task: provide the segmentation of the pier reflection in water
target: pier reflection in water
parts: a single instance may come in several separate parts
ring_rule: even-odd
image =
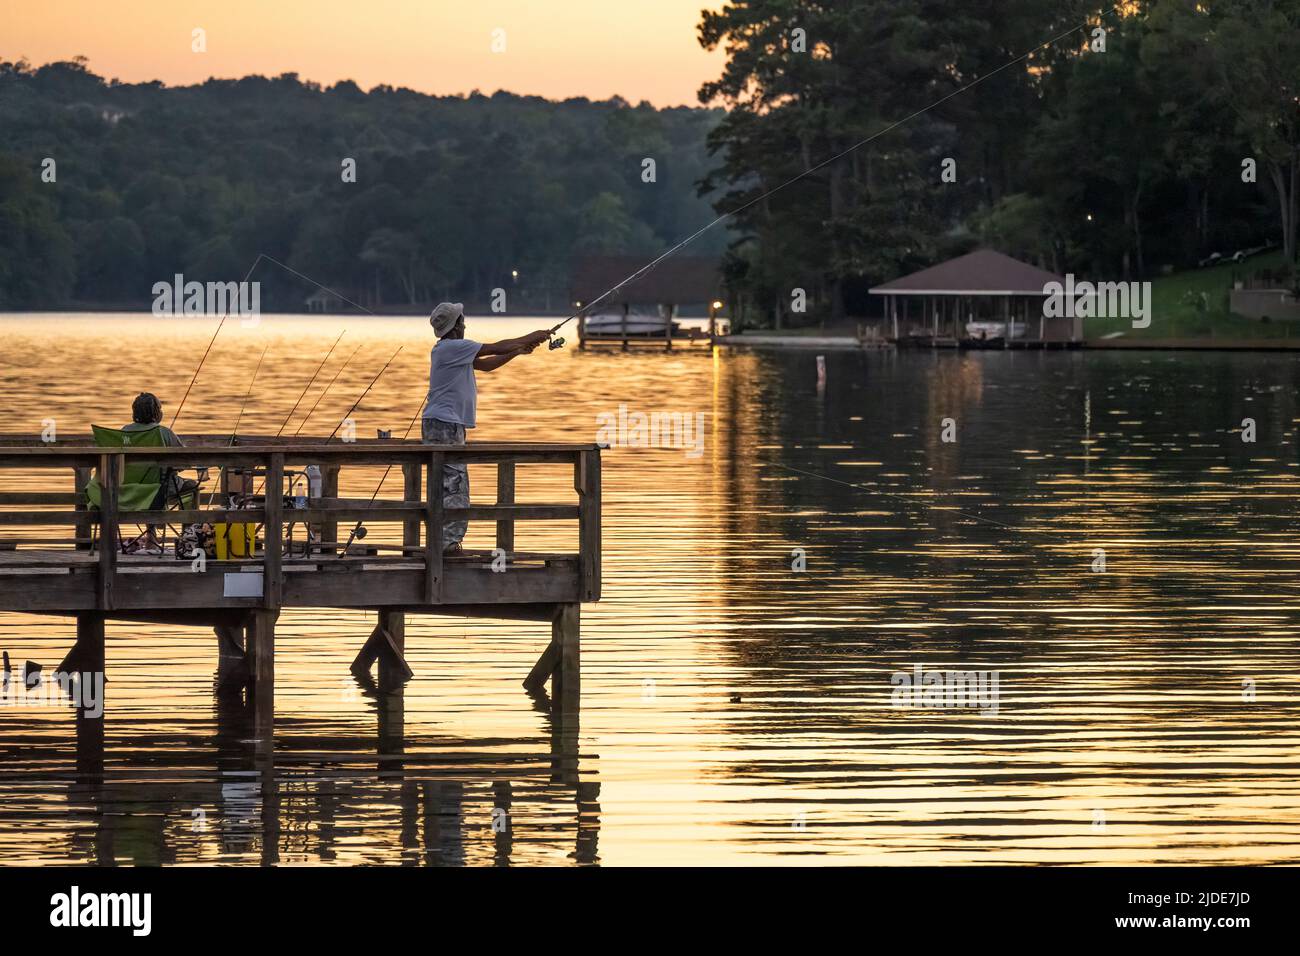
[[[706,414],[704,452],[621,448],[603,455],[604,586],[601,603],[583,607],[582,707],[575,781],[557,784],[552,726],[519,686],[546,637],[535,624],[411,616],[401,755],[380,744],[379,713],[347,672],[374,615],[289,610],[278,622],[275,760],[279,863],[319,859],[311,843],[324,828],[338,862],[423,860],[423,785],[460,786],[465,862],[492,863],[500,837],[490,829],[498,781],[509,782],[513,864],[634,863],[1239,863],[1300,861],[1300,493],[1296,449],[1300,366],[1290,354],[1032,353],[829,355],[822,389],[812,353],[585,354],[564,350],[481,377],[479,440],[593,441],[599,415],[628,410]],[[228,752],[233,783],[263,782],[254,749],[213,715],[214,640],[195,628],[109,626],[103,799],[68,812],[79,769],[70,713],[18,706],[0,709],[0,862],[55,863],[92,858],[97,813],[117,814],[114,857],[128,863],[134,827],[161,826],[178,863],[222,859],[216,833],[196,834],[184,786],[203,785],[212,829]],[[138,384],[87,365],[80,356],[109,353],[124,336],[137,343],[159,395],[180,395],[192,369],[173,354],[199,355],[216,323],[85,317],[0,320],[0,379],[12,397],[11,428],[36,431],[45,416],[74,431],[108,408],[127,408]],[[261,346],[270,343],[262,393],[240,428],[273,433],[345,320],[265,317],[259,329],[226,329],[179,430],[229,430]],[[901,710],[891,706],[891,675],[916,667],[1000,670],[999,710]],[[398,343],[422,342],[428,325],[418,317],[350,328],[364,349],[325,402],[337,420]],[[405,426],[422,392],[428,356],[410,347],[358,410],[358,433]],[[68,651],[71,621],[11,614],[0,619],[0,648],[51,665]],[[416,783],[415,847],[403,847],[402,787]],[[254,848],[226,859],[260,863],[262,818],[242,829]],[[479,337],[515,335],[539,322],[481,323]],[[942,442],[942,418],[955,419],[957,442]],[[1256,421],[1256,442],[1242,442],[1241,422]],[[1107,551],[1106,573],[1092,571],[1096,548]],[[805,572],[791,569],[794,548],[807,555]],[[400,781],[382,777],[391,762],[403,765]],[[350,490],[368,497],[378,475]]]
[[[99,865],[224,864],[373,864],[446,866],[557,862],[598,864],[600,789],[592,757],[579,754],[577,714],[555,713],[545,691],[530,695],[540,734],[528,740],[425,738],[414,744],[403,732],[403,691],[383,693],[358,681],[354,696],[374,717],[373,735],[341,735],[316,721],[279,716],[273,745],[258,736],[256,715],[239,690],[214,693],[213,724],[196,733],[194,720],[180,719],[175,731],[143,736],[107,721],[67,715],[76,728],[75,749],[12,734],[6,735],[7,771],[0,783],[7,818],[0,832],[0,848],[8,862],[61,862]]]

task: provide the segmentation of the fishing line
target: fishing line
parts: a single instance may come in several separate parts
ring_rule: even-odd
[[[286,271],[333,295],[363,312],[372,315],[376,314],[333,289],[290,267],[274,257],[259,252],[252,265],[245,276],[244,283],[248,281],[259,263],[265,259],[279,266]],[[343,336],[348,330],[344,329],[332,345],[325,357],[315,371],[274,437],[279,438],[287,426],[296,410],[332,354]],[[185,392],[173,418],[174,425],[212,348],[229,314],[228,309],[209,342]],[[373,379],[327,438],[326,443],[330,441],[355,410],[384,372],[403,349],[400,345],[391,358]],[[336,373],[334,377],[318,397],[307,415],[299,425],[294,437],[298,435],[322,400],[342,372],[360,350],[360,345]],[[242,416],[266,352],[264,349],[241,407],[231,439],[231,445],[233,445],[239,422]],[[407,430],[407,436],[414,422],[414,418]],[[381,480],[380,487],[387,476],[387,471]],[[213,498],[210,495],[209,507]],[[215,487],[211,495],[215,496]],[[374,495],[378,495],[378,487]]]
[[[240,408],[230,439],[230,445],[233,447],[242,418],[262,364],[269,348],[269,343],[263,350],[256,365],[248,388],[241,404]]]
[[[658,264],[676,253],[710,229],[817,171],[835,162],[960,94],[973,88],[993,76],[1016,64],[1024,61],[1036,53],[1084,29],[1089,25],[1085,22],[1048,40],[1019,56],[906,116],[836,154],[717,217],[631,274],[590,302],[549,329],[550,335],[554,336],[564,325],[584,314],[589,314],[594,306],[630,283],[652,271]],[[292,274],[332,294],[356,308],[371,315],[374,313],[348,298],[272,257],[259,253],[245,280],[246,281],[262,258],[266,258]],[[344,417],[325,441],[330,441],[402,349],[400,345],[395,353],[366,388]],[[890,497],[903,498],[899,496],[810,472],[778,464],[777,466],[787,470],[843,484],[868,493],[878,493]],[[224,317],[198,366],[173,419],[174,424],[218,334],[225,321]],[[931,506],[951,511],[969,518],[1013,530],[1019,530],[1003,523],[943,506]],[[1098,14],[1098,20],[1111,16],[1120,10],[1122,3]],[[371,499],[372,503],[388,474],[387,469]],[[349,545],[356,533],[355,528],[349,538]],[[408,435],[414,421],[414,417],[407,430]],[[422,399],[421,410],[424,404]]]
[[[370,382],[339,423],[326,439],[324,445],[332,440],[339,429],[350,417],[374,385],[400,353],[404,347],[400,345],[390,358]],[[349,538],[348,544],[350,545],[357,532],[355,528]],[[372,502],[379,491],[378,486],[371,500]],[[381,478],[380,487],[387,476],[386,471],[383,479]],[[408,425],[408,435],[410,427]]]
[[[189,384],[174,414],[171,425],[174,426],[203,365],[228,316],[223,316],[207,346],[192,376]]]
[[[342,550],[345,556],[355,537],[366,537],[362,519],[358,521],[350,533],[347,541]],[[391,461],[386,468],[376,488],[369,499],[369,503],[373,504],[377,497],[393,466]],[[428,396],[422,401],[417,411],[410,421],[403,436],[403,442],[407,441],[415,422],[423,410]],[[441,474],[438,479],[441,485]]]
[[[310,419],[312,415],[323,399],[329,392],[342,373],[359,352],[361,348],[359,344],[354,351],[345,361],[336,372],[299,425],[292,437],[297,437]]]
[[[275,437],[280,437],[296,410],[332,354],[340,340],[347,331],[345,328],[334,342],[298,397],[286,418],[278,430]]]
[[[295,270],[271,256],[259,253],[259,258],[264,258],[274,263],[294,275],[328,292],[357,309],[373,316],[377,314],[353,301],[340,293]]]
[[[171,426],[174,427],[199,374],[229,314],[227,309],[206,348],[193,374],[189,384],[174,414]],[[243,282],[247,283],[263,256],[260,252],[245,276]]]
[[[296,438],[303,428],[322,400],[328,393],[341,374],[347,367],[361,348],[359,344],[350,357],[349,356],[336,372],[331,380],[316,400],[312,407],[304,418],[300,423],[296,431],[292,437]],[[279,438],[284,428],[288,424],[289,418],[286,419],[277,433],[275,437]],[[265,484],[264,479],[255,490],[254,494],[260,494]],[[292,410],[289,417],[292,417]],[[305,396],[306,388],[303,393]],[[335,345],[338,344],[336,339]]]
[[[390,358],[372,380],[338,424],[326,439],[325,443],[329,442],[356,409],[374,385],[405,347],[400,345]]]
[[[1036,53],[1088,27],[1086,22],[1046,41],[974,80],[878,131],[870,136],[737,207],[722,214],[686,238],[550,329],[552,335],[569,322],[590,311],[598,303],[631,282],[649,272],[662,261],[675,253],[716,225],[732,217],[813,173],[835,162],[884,135],[1018,63],[1023,62]],[[1119,11],[1125,5],[1121,3],[1099,14],[1098,19],[1104,19]]]

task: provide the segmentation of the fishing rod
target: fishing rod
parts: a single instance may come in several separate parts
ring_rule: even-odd
[[[328,393],[341,374],[360,350],[362,346],[358,345],[354,351],[337,371],[299,425],[292,437],[296,438],[319,405],[321,401]],[[282,425],[275,437],[279,437],[292,415],[292,411],[289,416]],[[264,479],[255,490],[253,494],[260,494],[265,484]]]
[[[322,444],[326,444],[334,438],[338,431],[349,418],[372,388],[402,350],[404,346],[399,346],[390,358],[366,387],[361,394],[345,414],[338,424]],[[266,485],[264,480],[261,488]],[[306,419],[303,420],[305,424]]]
[[[171,425],[175,427],[176,423],[201,369],[206,361],[212,347],[228,316],[228,315],[222,317],[199,362],[183,395],[182,399],[174,413]]]
[[[364,399],[374,385],[389,367],[403,349],[403,346],[399,346],[390,358],[370,382],[327,438],[325,444],[332,440],[344,423],[348,421],[352,414]],[[365,537],[365,530],[359,521],[350,534],[344,550],[345,555],[347,549],[356,537]],[[371,498],[372,503],[388,474],[388,470],[386,470]],[[406,430],[408,436],[414,421],[414,417]],[[389,471],[393,467],[390,462]],[[423,399],[420,407],[423,408]]]
[[[358,520],[342,550],[343,554],[346,555],[354,539],[359,538],[365,539],[367,533],[362,520]],[[369,500],[370,504],[373,504],[389,475],[393,466],[391,461],[386,468]],[[408,440],[412,428],[423,410],[427,400],[427,396],[421,402],[417,411],[410,421],[403,436],[403,441]]]
[[[250,396],[256,381],[265,357],[269,348],[269,343],[263,350],[256,365],[248,388],[241,404],[240,408],[230,439],[230,446],[233,446],[237,435],[238,428],[240,424]]]
[[[312,407],[304,418],[300,423],[292,437],[298,437],[305,425],[321,402],[323,398],[327,395],[341,374],[348,366],[352,360],[359,352],[361,348],[359,344],[352,354],[345,361],[336,372],[331,380],[316,400]]]
[[[208,356],[216,339],[229,316],[228,307],[217,328],[209,342],[193,374],[173,417],[171,425],[174,427],[189,395]],[[246,285],[263,256],[260,252],[247,272],[243,281]]]
[[[366,313],[374,315],[374,313],[333,289],[326,286],[288,266],[279,260],[264,253],[259,253],[254,263],[254,268],[263,259],[273,263],[295,276],[300,278],[335,296],[339,299]],[[305,396],[332,354],[343,336],[348,331],[345,327],[331,346],[296,401],[277,432],[275,437],[279,437],[283,432]],[[253,272],[250,268],[248,276]],[[319,397],[316,403],[319,404]],[[301,424],[298,429],[301,430]]]
[[[278,430],[275,437],[280,437],[305,396],[332,354],[343,336],[348,330],[344,329],[336,339],[298,397],[293,406]]]
[[[390,358],[371,381],[338,424],[326,439],[325,443],[329,442],[356,409],[374,385],[405,347],[400,345]]]
[[[238,428],[250,397],[265,357],[269,348],[269,343],[263,350],[256,365],[247,391],[244,397],[233,429],[229,440],[228,447],[233,447],[236,439]],[[216,495],[217,487],[220,483],[220,477],[226,470],[228,466],[222,465],[219,471],[217,484],[212,489],[206,506],[210,509]]]

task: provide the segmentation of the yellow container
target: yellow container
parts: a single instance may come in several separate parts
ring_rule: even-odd
[[[250,558],[254,556],[255,546],[256,525],[252,523],[217,523],[214,527],[217,560],[227,560],[233,558]]]

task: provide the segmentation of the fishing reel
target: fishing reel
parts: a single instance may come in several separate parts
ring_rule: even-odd
[[[565,343],[565,338],[556,336],[551,338],[548,343],[548,350],[555,350],[563,347]]]

